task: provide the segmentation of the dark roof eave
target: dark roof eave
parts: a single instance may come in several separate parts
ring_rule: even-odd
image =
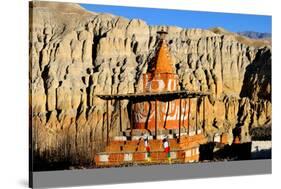
[[[206,96],[210,95],[210,93],[209,92],[205,92],[187,91],[169,91],[165,92],[161,92],[145,93],[140,93],[132,94],[134,93],[122,94],[100,94],[94,95],[104,100],[125,100],[140,101],[159,100],[167,100],[167,101],[175,99],[184,98],[192,98]]]

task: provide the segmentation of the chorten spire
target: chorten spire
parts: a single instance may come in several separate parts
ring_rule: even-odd
[[[157,33],[159,36],[160,42],[164,41],[168,33],[169,32],[164,31],[162,27],[162,30],[161,31],[157,31]]]
[[[171,63],[171,59],[167,44],[165,39],[168,32],[167,32],[162,29],[162,30],[157,32],[158,35],[159,33],[159,40],[160,40],[158,44],[159,45],[157,54],[156,55],[156,60],[155,64],[154,73],[169,73],[173,74],[174,72]]]

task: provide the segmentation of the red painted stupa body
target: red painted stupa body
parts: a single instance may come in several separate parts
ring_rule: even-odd
[[[181,128],[187,127],[188,123],[188,100],[182,98],[181,107],[181,113],[179,108],[181,100],[177,99],[172,101],[149,101],[137,103],[136,102],[133,106],[134,129],[142,129],[155,130],[155,124],[157,124],[157,130],[166,129],[178,129],[180,121],[181,119]],[[178,75],[175,72],[172,65],[169,51],[165,40],[163,38],[159,43],[159,45],[156,56],[154,62],[150,65],[148,70],[146,74],[143,74],[143,92],[146,93],[165,92],[176,91],[180,90],[179,81]],[[155,107],[158,109],[155,111]],[[154,121],[156,117],[157,121]],[[155,112],[158,114],[156,116]],[[182,116],[180,120],[180,115]]]

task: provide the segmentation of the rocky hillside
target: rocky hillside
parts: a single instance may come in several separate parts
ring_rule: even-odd
[[[257,47],[266,46],[271,46],[271,37],[262,37],[266,35],[266,34],[263,35],[263,33],[255,33],[239,32],[237,33],[231,32],[219,27],[214,27],[216,28],[211,28],[208,30],[212,31],[217,34],[224,35],[228,35],[233,37],[239,42],[244,44],[248,46],[253,46],[259,48]],[[256,39],[254,35],[254,34],[256,34]]]
[[[272,38],[272,34],[270,33],[260,32],[248,31],[244,31],[242,32],[236,32],[240,35],[241,35],[254,39],[265,39],[269,38],[268,39]]]
[[[102,93],[132,93],[141,90],[138,85],[141,73],[145,73],[149,62],[154,57],[156,41],[156,31],[163,27],[148,26],[143,20],[132,20],[108,14],[99,14],[86,11],[78,5],[40,2],[30,3],[30,69],[31,119],[33,134],[35,155],[55,161],[62,161],[66,159],[72,163],[90,162],[93,153],[103,148],[106,131],[105,103],[94,95]],[[170,33],[167,35],[174,66],[180,78],[182,88],[190,90],[210,91],[211,95],[206,102],[207,118],[205,132],[211,141],[215,133],[228,133],[232,136],[232,129],[238,126],[242,126],[242,141],[250,141],[249,128],[270,124],[271,120],[271,48],[268,44],[258,43],[252,39],[247,39],[251,42],[237,39],[237,35],[225,34],[208,30],[162,26]],[[111,136],[118,134],[118,123],[116,119],[118,112],[115,108],[115,102],[111,102],[110,111],[111,126],[110,131]],[[126,102],[122,102],[123,115],[127,115]],[[202,102],[199,107],[200,123],[202,125]],[[128,116],[123,116],[123,122],[128,124]],[[194,110],[191,117],[194,124]]]

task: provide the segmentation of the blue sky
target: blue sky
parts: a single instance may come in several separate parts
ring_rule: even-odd
[[[272,23],[271,16],[240,14],[221,13],[209,12],[194,11],[178,10],[162,9],[150,8],[136,8],[132,7],[112,6],[103,5],[85,4],[79,4],[83,7],[90,11],[99,13],[103,12],[125,17],[131,19],[136,18],[141,19],[145,21],[150,25],[170,25],[177,26],[185,28],[198,28],[207,29],[213,27],[222,27],[232,32],[247,31],[265,32],[270,33],[272,32]]]

